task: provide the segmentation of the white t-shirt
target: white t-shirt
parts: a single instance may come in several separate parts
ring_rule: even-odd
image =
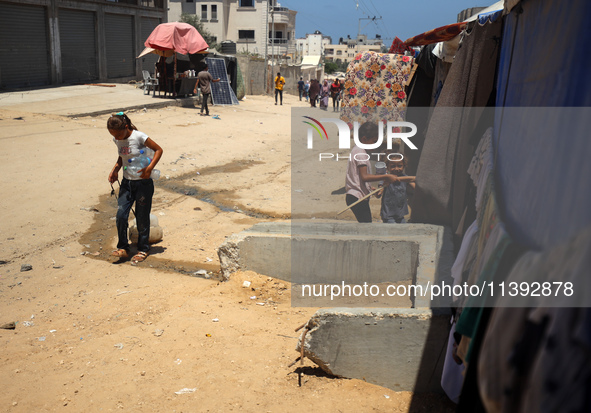
[[[123,177],[129,180],[138,180],[142,178],[131,176],[125,167],[129,165],[128,160],[136,156],[139,156],[141,150],[146,148],[145,143],[149,136],[144,133],[136,130],[134,130],[128,138],[124,140],[118,140],[114,138],[113,139],[118,148],[118,153],[122,160]]]
[[[367,195],[371,192],[371,188],[370,183],[361,181],[359,170],[359,166],[367,166],[367,174],[372,174],[371,164],[369,160],[369,156],[364,149],[355,146],[351,151],[350,158],[348,162],[346,180],[346,193],[354,196],[360,199]]]

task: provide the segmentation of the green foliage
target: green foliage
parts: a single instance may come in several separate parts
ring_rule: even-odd
[[[189,24],[197,29],[197,30],[208,44],[210,49],[214,49],[221,52],[221,44],[218,44],[214,35],[209,32],[203,25],[198,16],[194,14],[185,13],[183,12],[180,17],[180,21]]]
[[[325,73],[327,74],[331,74],[335,72],[346,72],[348,65],[345,61],[344,63],[341,59],[336,59],[336,61],[325,61]]]
[[[338,64],[331,61],[327,61],[326,63],[325,61],[325,67],[324,69],[326,74],[331,74],[337,71],[338,71],[339,66]]]

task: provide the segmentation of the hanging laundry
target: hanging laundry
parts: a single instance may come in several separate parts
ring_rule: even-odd
[[[347,68],[344,84],[341,119],[346,122],[352,127],[355,120],[361,124],[369,121],[374,122],[383,121],[401,121],[405,119],[406,107],[406,93],[405,88],[409,81],[414,61],[412,57],[393,54],[383,54],[372,52],[364,52],[357,55]]]
[[[439,27],[431,30],[410,38],[405,41],[405,44],[409,46],[418,46],[447,41],[452,39],[461,33],[467,26],[466,22],[461,22]]]
[[[402,40],[397,37],[396,36],[390,48],[388,53],[393,54],[399,54],[404,55],[407,51],[411,53],[414,57],[415,51],[411,47],[405,44]]]

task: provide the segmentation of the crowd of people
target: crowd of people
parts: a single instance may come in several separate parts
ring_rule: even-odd
[[[308,103],[310,102],[311,107],[319,107],[324,110],[328,110],[329,103],[329,99],[332,99],[333,107],[333,111],[340,112],[340,103],[342,96],[343,85],[339,79],[336,78],[330,82],[327,78],[321,83],[316,79],[304,81],[302,76],[298,82],[298,83],[298,91],[300,102],[304,97]]]

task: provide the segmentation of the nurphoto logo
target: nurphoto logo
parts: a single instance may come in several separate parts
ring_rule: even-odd
[[[303,117],[313,122],[302,121],[309,126],[307,129],[307,149],[313,149],[313,145],[315,132],[323,139],[329,140],[328,134],[324,125],[328,122],[335,124],[338,129],[338,145],[339,149],[351,149],[351,132],[353,132],[353,139],[355,145],[362,149],[371,150],[382,147],[384,140],[384,122],[378,123],[378,138],[375,143],[365,144],[360,141],[358,132],[360,124],[356,120],[353,124],[353,131],[352,131],[347,123],[339,119],[324,118],[317,120],[308,116]],[[387,150],[392,150],[394,139],[400,139],[411,151],[419,149],[414,145],[410,139],[417,133],[417,129],[416,125],[410,122],[400,121],[387,121],[385,127],[386,131],[385,135]],[[319,153],[319,160],[326,159],[346,159],[336,153]],[[376,154],[372,153],[372,155],[382,155],[386,156],[385,153]],[[403,158],[402,154],[394,154]],[[403,131],[406,127],[407,131]]]

